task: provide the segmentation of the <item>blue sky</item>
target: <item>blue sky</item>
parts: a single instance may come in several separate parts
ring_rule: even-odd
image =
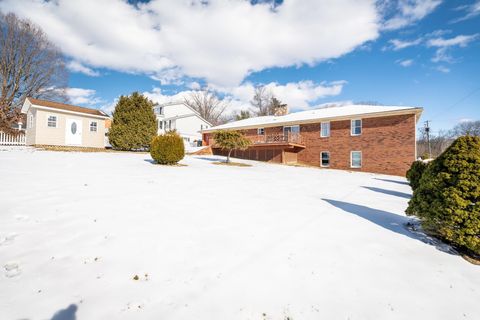
[[[39,24],[53,41],[65,54],[70,72],[69,86],[72,103],[111,110],[119,95],[140,91],[160,102],[181,98],[200,85],[208,85],[232,101],[230,112],[247,108],[254,85],[265,84],[294,111],[308,109],[327,102],[344,101],[371,101],[391,105],[424,106],[422,121],[431,119],[433,130],[448,129],[460,121],[480,119],[480,1],[410,0],[356,1],[352,0],[332,1],[307,0],[263,1],[221,0],[201,1],[136,1],[106,0],[101,3],[90,0],[79,2],[61,0],[54,2],[4,0],[0,5],[1,11],[12,11]]]

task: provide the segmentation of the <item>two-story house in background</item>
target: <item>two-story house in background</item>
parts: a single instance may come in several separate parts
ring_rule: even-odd
[[[170,103],[159,104],[154,107],[154,111],[157,121],[158,134],[162,134],[171,130],[176,130],[179,135],[183,138],[186,145],[194,147],[202,145],[202,136],[201,131],[213,126],[206,120],[195,110],[183,102],[172,102]]]
[[[404,176],[411,164],[416,158],[416,126],[423,108],[400,106],[354,105],[344,105],[292,113],[281,116],[265,116],[246,119],[208,128],[203,130],[204,145],[210,145],[214,154],[225,155],[227,151],[216,146],[212,134],[218,130],[237,130],[242,132],[253,142],[247,150],[234,150],[232,157],[288,164],[302,164],[327,168],[390,174]]]

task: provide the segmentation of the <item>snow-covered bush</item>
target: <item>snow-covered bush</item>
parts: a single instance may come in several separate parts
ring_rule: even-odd
[[[165,134],[154,137],[152,140],[150,148],[150,153],[152,157],[157,163],[162,164],[171,165],[177,163],[184,158],[185,153],[185,149],[183,140],[177,133],[172,131]]]
[[[406,177],[413,191],[414,190],[419,186],[421,176],[427,167],[428,163],[421,160],[418,160],[413,162],[410,168],[406,173]]]
[[[465,248],[479,255],[480,253],[480,137],[464,136],[455,140],[447,150],[429,164],[422,176],[418,187],[415,191],[407,209],[407,214],[419,216],[426,231],[432,232],[460,247]]]

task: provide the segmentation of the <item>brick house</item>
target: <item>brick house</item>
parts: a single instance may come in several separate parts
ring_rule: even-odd
[[[231,153],[233,157],[287,164],[303,164],[327,168],[369,172],[404,176],[411,164],[416,158],[416,126],[423,109],[418,107],[355,105],[344,105],[292,113],[281,116],[267,116],[245,119],[210,128],[202,131],[204,144],[211,146],[214,154],[225,155],[226,151],[219,148],[212,139],[212,133],[217,130],[240,130],[252,141],[252,145],[245,151],[237,150]]]

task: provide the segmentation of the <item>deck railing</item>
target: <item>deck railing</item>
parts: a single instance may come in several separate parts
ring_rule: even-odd
[[[7,145],[11,146],[26,145],[25,134],[24,132],[19,132],[16,134],[8,134],[4,132],[0,131],[0,145]]]
[[[280,144],[289,143],[303,145],[304,141],[303,137],[298,133],[293,133],[289,132],[285,134],[256,135],[258,136],[246,136],[251,140],[253,145],[264,144]]]

